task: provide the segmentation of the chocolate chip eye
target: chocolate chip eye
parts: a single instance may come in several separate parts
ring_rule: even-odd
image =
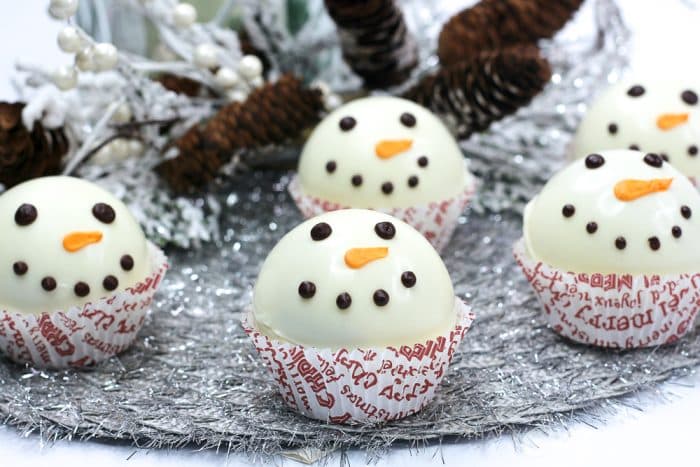
[[[104,278],[103,283],[104,290],[111,291],[115,290],[118,286],[119,282],[117,278],[113,275],[109,275]]]
[[[598,154],[591,154],[586,157],[585,162],[586,167],[590,169],[595,169],[600,167],[605,164],[605,160],[602,155]]]
[[[660,247],[660,240],[656,237],[650,237],[648,240],[649,245],[651,249],[655,251],[659,249]]]
[[[378,222],[374,228],[375,232],[380,238],[388,240],[394,238],[396,231],[394,225],[390,222]]]
[[[638,97],[642,96],[645,92],[645,88],[640,85],[634,85],[628,89],[627,94],[631,97]]]
[[[132,256],[128,255],[123,255],[120,260],[120,266],[121,266],[123,270],[128,271],[132,270],[134,266],[134,261]]]
[[[337,167],[337,163],[334,161],[328,161],[325,167],[327,172],[329,173],[333,173],[336,171]]]
[[[90,289],[89,285],[84,282],[79,282],[75,284],[74,288],[74,292],[77,296],[81,297],[85,297],[86,296],[90,293]]]
[[[13,270],[16,275],[21,276],[27,273],[28,269],[28,266],[26,262],[20,261],[18,261],[13,264]]]
[[[691,209],[687,206],[685,205],[680,208],[681,215],[686,219],[688,219],[691,217],[692,213]]]
[[[697,104],[698,100],[698,96],[694,91],[690,90],[686,90],[681,93],[681,98],[686,104],[693,105]]]
[[[22,226],[26,226],[32,224],[36,219],[38,215],[37,209],[34,205],[25,203],[18,208],[15,213],[15,221],[17,225]]]
[[[618,131],[618,125],[614,123],[610,123],[607,128],[608,128],[608,132],[612,135],[615,135]]]
[[[562,214],[563,216],[568,218],[574,215],[575,211],[575,207],[571,204],[567,204],[563,206],[562,210]]]
[[[311,298],[315,295],[316,291],[316,287],[314,283],[309,281],[304,281],[299,284],[298,291],[299,294],[302,298],[307,299]]]
[[[336,305],[341,309],[345,309],[349,308],[352,302],[351,296],[348,293],[344,292],[340,294],[339,294],[336,299]]]
[[[420,156],[417,161],[419,167],[424,168],[428,166],[428,158],[425,156]]]
[[[312,240],[317,241],[323,240],[329,237],[332,233],[332,229],[329,224],[325,223],[324,221],[313,226],[310,232],[310,237],[311,235]]]
[[[416,279],[417,281],[415,274],[411,271],[406,271],[402,273],[401,277],[401,281],[403,285],[407,288],[412,288],[416,283]]]
[[[662,157],[656,154],[652,153],[649,153],[644,156],[644,162],[648,165],[656,168],[660,168],[663,164],[663,160]]]
[[[57,284],[54,278],[49,276],[42,278],[41,284],[42,288],[46,291],[52,291],[56,288]]]
[[[347,116],[341,119],[339,123],[339,126],[342,131],[349,131],[355,127],[357,122],[356,121],[353,117]]]
[[[416,124],[416,119],[414,115],[410,113],[406,112],[401,114],[400,119],[401,122],[404,126],[409,127],[414,127]]]
[[[620,236],[618,237],[617,237],[615,241],[615,245],[617,249],[622,250],[626,248],[626,240],[624,237]]]
[[[373,299],[374,303],[378,306],[384,306],[388,304],[389,300],[389,295],[386,291],[382,289],[379,289],[375,291],[373,295]]]
[[[92,210],[93,216],[101,222],[107,224],[112,223],[115,219],[116,215],[114,209],[110,205],[103,203],[98,203],[93,206]]]

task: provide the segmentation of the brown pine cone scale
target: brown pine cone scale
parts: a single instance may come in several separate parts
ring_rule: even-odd
[[[584,0],[483,0],[453,16],[443,27],[438,40],[438,55],[443,65],[449,65],[466,60],[470,60],[483,51],[504,48],[519,44],[535,44],[539,39],[550,38],[568,22],[582,4]]]
[[[551,68],[535,46],[519,46],[501,50],[483,52],[470,61],[466,61],[449,67],[443,67],[435,74],[428,76],[407,92],[404,96],[430,109],[443,118],[459,137],[466,138],[473,133],[485,130],[495,121],[513,113],[530,102],[532,98],[542,90],[551,77]]]

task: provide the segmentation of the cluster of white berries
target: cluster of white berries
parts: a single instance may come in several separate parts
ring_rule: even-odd
[[[74,65],[64,65],[55,70],[52,75],[52,80],[60,90],[68,90],[73,88],[77,85],[78,71],[88,71],[99,72],[113,69],[118,63],[118,53],[116,47],[109,43],[99,43],[95,44],[88,38],[82,36],[78,29],[67,25],[58,34],[57,41],[60,48],[65,52],[75,54]],[[65,20],[75,14],[78,8],[78,0],[51,0],[49,8],[50,15],[56,19]]]
[[[194,47],[191,59],[194,66],[213,73],[214,81],[231,100],[244,100],[250,89],[263,85],[263,65],[259,58],[253,55],[244,55],[236,66],[228,66],[219,59],[225,51],[215,43],[202,43]],[[65,52],[75,54],[74,65],[61,66],[53,72],[52,80],[60,90],[68,90],[76,87],[79,71],[87,71],[98,72],[113,69],[117,64],[119,58],[117,48],[109,43],[95,43],[77,28],[67,25],[58,33],[58,46]],[[171,25],[177,29],[186,29],[191,27],[197,22],[198,11],[191,3],[182,2],[173,6],[171,14]],[[49,11],[54,18],[65,20],[75,14],[78,8],[78,0],[51,0]],[[158,54],[171,60],[177,58],[168,53],[162,43]]]
[[[240,100],[245,99],[246,95],[244,91],[244,81],[254,88],[263,84],[262,72],[263,66],[259,58],[253,55],[246,55],[240,60],[237,69],[221,65],[219,55],[222,51],[217,45],[210,43],[198,44],[193,52],[192,61],[197,67],[209,70],[215,70],[215,81],[227,94],[232,100]],[[172,13],[172,22],[177,28],[184,29],[190,27],[197,21],[197,9],[189,3],[181,2],[174,7]]]
[[[142,142],[136,139],[121,138],[117,138],[100,148],[92,157],[91,161],[96,164],[102,165],[106,165],[126,160],[132,157],[140,156],[144,150],[144,146]]]

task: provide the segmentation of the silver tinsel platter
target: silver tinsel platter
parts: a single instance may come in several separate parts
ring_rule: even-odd
[[[477,312],[477,320],[460,347],[434,401],[416,416],[378,426],[356,427],[329,425],[305,418],[288,409],[240,325],[240,313],[250,304],[252,287],[262,261],[281,236],[302,220],[285,189],[290,175],[276,172],[251,172],[231,177],[207,194],[220,208],[215,240],[196,250],[170,249],[171,268],[145,325],[132,348],[99,366],[81,371],[39,371],[0,359],[0,418],[23,433],[38,433],[47,440],[93,438],[126,441],[143,447],[172,448],[187,446],[270,455],[296,450],[299,454],[357,447],[379,454],[397,441],[416,445],[450,437],[475,438],[525,427],[541,427],[578,418],[589,419],[591,410],[613,398],[638,391],[670,377],[688,374],[700,361],[700,331],[696,328],[678,343],[656,349],[629,351],[606,350],[576,345],[557,336],[545,326],[538,303],[511,256],[511,245],[521,234],[520,208],[563,161],[566,144],[590,96],[624,66],[626,32],[613,1],[600,0],[586,13],[595,17],[599,33],[589,42],[559,40],[543,45],[556,73],[550,86],[532,105],[462,145],[474,171],[483,178],[479,198],[460,220],[460,225],[443,255],[457,292]]]

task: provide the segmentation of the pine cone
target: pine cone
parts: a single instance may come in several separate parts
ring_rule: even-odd
[[[198,81],[185,77],[167,73],[159,76],[156,79],[163,87],[178,94],[182,94],[191,97],[195,97],[199,96],[204,86]]]
[[[464,10],[452,17],[443,27],[438,39],[438,55],[442,64],[449,65],[465,60],[470,60],[482,51],[503,48],[519,44],[534,44],[540,39],[552,37],[574,15],[584,0],[483,0],[472,7]]]
[[[303,130],[313,125],[319,121],[323,105],[321,91],[305,88],[299,79],[291,75],[284,75],[276,83],[268,84],[253,91],[244,102],[233,102],[224,107],[205,124],[194,126],[173,143],[179,149],[179,155],[160,164],[156,170],[170,185],[175,191],[180,193],[195,192],[203,187],[215,177],[221,167],[230,161],[237,150],[282,143],[299,136]]]
[[[416,43],[408,31],[401,12],[394,0],[325,0],[326,7],[331,17],[337,24],[344,59],[355,72],[362,77],[367,88],[381,88],[399,84],[406,80],[417,63],[418,55]]]
[[[551,77],[551,70],[548,62],[542,58],[536,46],[515,46],[507,49],[483,52],[470,61],[443,68],[436,74],[428,76],[407,92],[405,97],[429,108],[451,125],[459,137],[468,138],[472,133],[486,130],[491,123],[513,113],[520,107],[528,104],[534,96],[542,90]]]
[[[58,174],[61,167],[61,159],[68,149],[68,141],[62,129],[54,129],[46,130],[40,122],[35,123],[31,131],[26,128],[22,121],[22,112],[25,103],[14,103],[0,102],[0,183],[8,188],[30,179],[46,175]]]

